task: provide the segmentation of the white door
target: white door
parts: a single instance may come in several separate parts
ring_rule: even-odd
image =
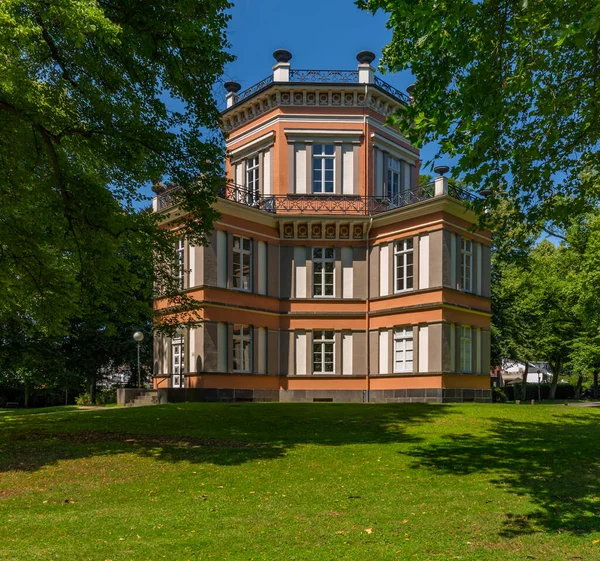
[[[173,338],[172,347],[172,387],[177,388],[184,387],[184,346],[183,337]]]

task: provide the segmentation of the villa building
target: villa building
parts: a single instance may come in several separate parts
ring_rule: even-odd
[[[192,247],[183,239],[179,246],[183,262],[183,290],[202,303],[202,322],[194,329],[182,329],[175,338],[156,335],[154,350],[154,388],[163,390],[168,400],[341,401],[374,402],[490,400],[490,232],[473,230],[476,217],[466,204],[474,195],[451,186],[443,175],[427,186],[419,185],[420,152],[386,122],[386,118],[411,99],[375,76],[372,52],[359,52],[357,70],[339,71],[294,70],[290,66],[291,53],[276,50],[273,74],[242,93],[238,83],[227,83],[227,106],[221,116],[227,139],[226,181],[216,204],[220,215],[207,247]],[[165,224],[176,224],[168,190],[154,198],[154,211],[163,214]]]

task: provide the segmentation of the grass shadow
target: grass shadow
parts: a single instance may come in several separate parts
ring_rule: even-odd
[[[532,513],[507,513],[500,536],[514,537],[541,531],[568,532],[581,535],[600,531],[600,457],[597,444],[600,440],[600,425],[596,416],[568,418],[556,415],[548,422],[537,421],[528,423],[498,418],[492,419],[493,429],[485,435],[448,435],[443,442],[414,448],[407,454],[415,459],[413,467],[422,467],[446,474],[459,475],[488,474],[490,482],[514,494],[527,496],[537,507]]]
[[[273,460],[284,456],[297,445],[339,446],[356,444],[400,442],[418,444],[423,438],[409,433],[409,428],[429,422],[453,412],[451,406],[437,404],[377,405],[353,404],[169,404],[164,406],[93,411],[57,411],[55,415],[18,415],[0,418],[0,471],[34,471],[62,460],[128,453],[170,462],[208,463],[225,466],[237,465],[256,460]]]

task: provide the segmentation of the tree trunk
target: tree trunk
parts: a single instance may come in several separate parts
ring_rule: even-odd
[[[594,399],[598,399],[600,397],[599,392],[599,382],[598,377],[599,379],[599,374],[597,370],[595,370],[593,374],[593,397]]]
[[[529,363],[527,360],[525,363],[525,369],[524,369],[522,385],[521,392],[521,400],[524,404],[525,403],[527,399],[527,381],[529,369]]]
[[[27,408],[29,407],[30,387],[30,386],[29,382],[25,382],[24,393],[24,407]]]
[[[93,404],[97,403],[96,402],[96,374],[94,373],[90,378],[89,390],[91,402]]]
[[[549,400],[555,400],[557,386],[559,377],[559,374],[561,363],[560,357],[559,359],[558,357],[554,363],[550,362],[551,367],[552,365],[553,375],[550,390]]]
[[[575,389],[575,399],[580,399],[582,391],[582,387],[584,378],[581,374],[578,376],[577,383]]]

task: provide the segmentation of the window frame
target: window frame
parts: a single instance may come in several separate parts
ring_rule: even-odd
[[[336,363],[335,356],[335,330],[315,330],[312,334],[312,372],[316,375],[331,375],[335,374]],[[331,364],[331,370],[324,370],[325,364]],[[331,345],[331,350],[330,352],[326,350],[326,345]],[[326,360],[326,355],[331,354],[331,361]],[[315,369],[317,364],[321,364],[321,369],[319,370]],[[316,359],[319,354],[319,360]],[[331,337],[327,338],[330,333]]]
[[[232,241],[232,289],[245,292],[252,292],[253,288],[253,250],[254,248],[253,239],[248,237],[240,236],[234,234]],[[248,255],[248,286],[247,288],[243,286],[243,281],[245,276],[243,272],[244,264],[244,256]],[[244,248],[244,241],[249,241],[249,249]],[[239,240],[239,247],[236,248],[236,240]],[[240,286],[235,286],[237,278]],[[236,266],[237,266],[240,273],[236,274]]]
[[[180,335],[171,339],[171,366],[172,386],[178,388],[185,387],[185,371],[184,367],[185,361],[185,341],[183,335]],[[179,376],[179,385],[175,385],[175,376]],[[179,363],[176,367],[175,362],[176,355],[179,359]],[[175,349],[177,349],[178,353],[175,353]]]
[[[460,265],[460,289],[467,292],[473,292],[473,241],[467,238],[462,237],[461,240],[460,256],[461,254]],[[466,248],[468,243],[468,249]],[[468,276],[466,275],[468,270]]]
[[[394,242],[394,293],[401,293],[415,290],[414,275],[415,260],[414,257],[415,246],[413,237],[399,239]],[[401,278],[399,272],[400,260],[402,260],[402,266],[403,274]],[[411,267],[412,272],[411,276],[407,274],[408,267]],[[403,280],[403,287],[399,288],[399,281]],[[407,263],[409,254],[411,257],[411,263]],[[409,280],[411,285],[412,286],[407,287]],[[410,248],[405,247],[410,243]],[[399,249],[401,244],[403,249]]]
[[[252,345],[253,333],[253,329],[251,325],[245,324],[233,324],[232,343],[232,371],[239,373],[252,373],[253,353]],[[236,362],[241,363],[237,365],[242,367],[237,369],[236,366]],[[236,352],[237,350],[240,356],[236,357]],[[247,356],[244,352],[247,346]],[[248,364],[243,364],[247,358]]]
[[[311,193],[318,195],[331,195],[335,194],[336,175],[336,145],[332,143],[316,143],[312,145],[311,180]],[[326,172],[332,171],[332,180],[326,180]],[[315,179],[315,174],[318,170],[321,176],[319,180]],[[332,161],[331,170],[327,169],[327,161]],[[332,154],[327,153],[326,147],[332,147]],[[327,184],[331,183],[331,190],[327,192]],[[316,153],[317,147],[321,147],[320,153]],[[319,190],[314,189],[316,185],[319,185]],[[320,161],[319,166],[315,165]]]
[[[401,373],[414,372],[414,331],[412,326],[399,326],[394,328],[393,339],[393,373]],[[399,361],[397,360],[399,351],[402,353],[403,360]],[[407,355],[410,351],[410,361],[407,359]],[[407,342],[410,342],[410,348],[407,347]],[[403,348],[399,349],[399,344],[402,344]],[[406,368],[409,362],[410,362],[410,368]],[[404,368],[400,368],[399,365],[404,365]]]
[[[175,245],[175,249],[177,258],[177,272],[178,286],[181,291],[185,288],[185,241],[183,237],[179,237]]]
[[[336,289],[336,264],[335,247],[313,247],[311,251],[312,261],[312,296],[318,298],[335,298]],[[332,279],[331,283],[326,283],[326,276],[329,272],[326,270],[328,262],[332,264]],[[332,252],[332,257],[326,257],[325,252],[329,250]],[[318,250],[322,251],[322,256],[318,258],[315,254]],[[328,286],[331,286],[331,294],[326,294],[326,290]],[[316,286],[320,286],[321,290],[321,294],[316,293]],[[320,283],[317,283],[317,275],[320,275]]]
[[[245,187],[247,195],[248,204],[251,204],[257,200],[260,196],[260,188],[261,180],[260,168],[261,160],[259,152],[245,158]]]
[[[399,197],[403,190],[402,181],[402,169],[403,165],[401,159],[390,155],[387,155],[387,161],[386,194],[388,199],[393,199]],[[395,176],[398,182],[395,182],[396,190],[392,189],[392,180]],[[398,165],[397,169],[389,164],[394,161]]]
[[[460,325],[459,344],[459,367],[461,373],[473,373],[473,328],[470,326]],[[465,352],[467,347],[468,345],[468,352]]]

